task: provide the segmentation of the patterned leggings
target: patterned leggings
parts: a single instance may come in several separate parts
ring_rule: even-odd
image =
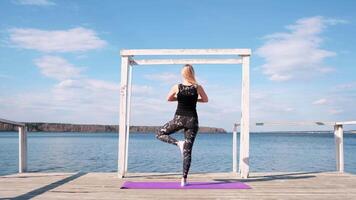
[[[199,128],[198,119],[197,117],[184,116],[180,115],[174,115],[174,118],[170,121],[163,125],[159,130],[156,135],[156,138],[162,141],[175,145],[177,145],[178,140],[177,140],[169,135],[179,130],[184,128],[184,132],[185,140],[183,151],[183,177],[186,178],[188,174],[191,163],[191,157],[193,144]]]

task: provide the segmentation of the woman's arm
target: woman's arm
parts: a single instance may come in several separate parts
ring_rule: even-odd
[[[197,92],[198,90],[198,96],[199,94],[200,98],[198,98],[198,102],[200,102],[204,103],[208,102],[208,97],[203,88],[201,85],[198,85]]]
[[[167,96],[167,100],[170,101],[177,101],[176,92],[177,94],[178,89],[177,85],[176,85],[172,86],[172,87]]]

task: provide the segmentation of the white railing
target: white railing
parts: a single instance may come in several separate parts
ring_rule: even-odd
[[[27,128],[25,124],[23,123],[12,121],[0,118],[0,123],[9,124],[18,127],[19,137],[19,173],[22,173],[27,171]]]
[[[344,157],[343,134],[343,126],[346,125],[356,125],[356,121],[333,122],[322,122],[319,121],[315,122],[261,122],[251,123],[251,125],[254,124],[257,126],[272,125],[304,125],[302,126],[309,125],[315,125],[324,126],[322,125],[330,126],[334,126],[334,133],[336,153],[336,170],[341,173],[344,172]],[[233,153],[232,152],[233,160],[233,172],[237,173],[238,172],[237,161],[237,130],[240,125],[240,123],[235,123],[233,127],[233,145],[232,149]],[[250,145],[247,145],[243,144],[250,141],[246,141],[240,136],[240,145],[239,174],[241,174],[241,163],[244,162],[242,159],[241,153],[242,149]]]

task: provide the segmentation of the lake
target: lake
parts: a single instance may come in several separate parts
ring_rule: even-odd
[[[29,132],[28,137],[28,170],[32,172],[112,172],[117,171],[117,159],[118,137],[117,133],[61,133]],[[250,172],[259,172],[281,171],[285,172],[300,171],[335,171],[335,144],[333,134],[327,133],[292,133],[271,132],[267,133],[250,133]],[[131,133],[129,143],[129,155],[128,172],[182,172],[182,163],[178,147],[157,140],[153,133]],[[232,134],[205,134],[199,133],[195,141],[190,172],[228,172],[232,170]],[[18,167],[18,132],[0,132],[0,175],[17,173]],[[345,171],[356,174],[356,134],[344,134],[345,160]],[[172,135],[178,139],[183,139],[183,133],[177,133]]]

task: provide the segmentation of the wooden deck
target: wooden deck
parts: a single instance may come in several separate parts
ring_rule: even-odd
[[[48,200],[55,199],[156,199],[178,199],[182,200],[187,199],[344,199],[356,199],[356,175],[346,173],[328,172],[303,172],[289,173],[280,172],[278,173],[251,173],[249,179],[240,179],[232,173],[192,173],[188,176],[190,181],[243,181],[252,187],[252,189],[242,190],[235,190],[231,189],[221,190],[203,190],[199,189],[183,190],[174,190],[170,189],[162,190],[158,189],[152,190],[137,190],[120,189],[121,183],[125,180],[150,181],[179,180],[180,174],[176,173],[128,173],[128,177],[123,179],[117,178],[117,173],[28,173],[0,176],[0,199],[44,199]]]

